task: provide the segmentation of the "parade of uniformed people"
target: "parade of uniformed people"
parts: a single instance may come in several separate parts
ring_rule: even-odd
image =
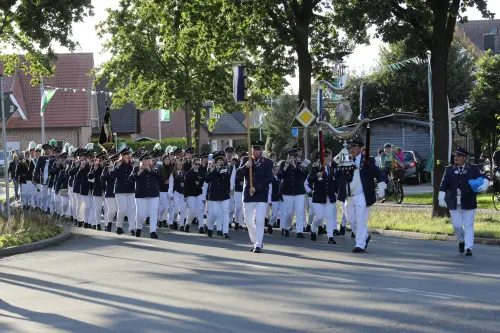
[[[500,18],[500,0],[279,0],[64,0],[52,1],[0,0],[0,333],[413,333],[500,333]]]

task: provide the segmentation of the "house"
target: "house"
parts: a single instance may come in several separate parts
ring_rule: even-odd
[[[472,20],[467,22],[463,24],[458,24],[458,27],[475,46],[480,53],[481,53],[487,50],[491,50],[493,54],[500,54],[500,37],[499,33],[500,27],[500,19],[496,19],[494,20]]]
[[[140,119],[141,119],[140,112],[133,103],[126,103],[123,107],[116,109],[110,109],[111,123],[111,128],[112,132],[117,134],[118,137],[127,138],[134,138],[141,132]],[[100,133],[102,124],[107,106],[111,107],[112,103],[112,94],[106,86],[108,81],[103,79],[96,87],[96,91],[100,93],[96,94],[97,102],[98,117],[92,123],[92,136],[98,138]]]
[[[63,88],[56,91],[55,95],[45,109],[44,125],[45,129],[45,140],[56,139],[61,145],[68,142],[74,146],[84,146],[89,142],[91,135],[91,114],[96,111],[96,105],[92,103],[92,96],[91,91],[93,78],[90,74],[94,66],[93,53],[72,53],[70,54],[58,54],[55,63],[55,76],[48,78],[44,78],[43,82],[46,89],[54,89],[51,87]],[[4,91],[11,94],[11,98],[18,109],[8,120],[6,124],[7,131],[6,135],[8,147],[17,150],[25,150],[31,140],[41,144],[41,117],[40,113],[41,99],[41,91],[40,86],[34,86],[30,84],[31,77],[24,74],[21,70],[17,70],[12,77],[4,77]],[[0,63],[0,73],[3,73],[3,67]]]
[[[211,151],[222,150],[229,146],[232,146],[234,140],[246,139],[247,129],[242,123],[241,112],[235,112],[215,116],[218,120],[210,132],[206,120],[201,125],[200,141],[201,145],[209,144]],[[141,112],[140,117],[141,128],[140,135],[153,138],[158,139],[161,133],[161,138],[177,138],[186,137],[186,127],[185,110],[182,108],[175,112],[171,112],[167,110],[163,110],[161,115],[156,111]],[[207,110],[210,117],[213,111],[213,105],[210,101],[203,105]]]

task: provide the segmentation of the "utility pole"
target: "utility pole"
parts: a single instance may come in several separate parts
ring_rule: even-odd
[[[7,223],[11,222],[10,221],[10,209],[9,178],[8,171],[7,152],[6,129],[6,124],[5,111],[4,100],[3,79],[3,75],[0,75],[0,99],[2,119],[2,139],[3,143],[4,161],[4,174],[6,189],[6,201],[7,219]]]

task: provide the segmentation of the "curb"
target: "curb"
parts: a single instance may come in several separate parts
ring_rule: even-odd
[[[61,243],[69,239],[73,235],[66,227],[63,232],[56,236],[40,241],[28,244],[18,246],[14,246],[2,249],[0,249],[0,258],[20,254],[22,254],[34,251],[40,250],[49,246],[56,245]]]
[[[456,242],[456,237],[448,235],[440,234],[432,234],[413,232],[392,230],[388,230],[369,228],[369,232],[375,234],[379,234],[384,236],[404,238],[411,239],[430,240],[436,240],[452,242]],[[473,242],[477,244],[490,245],[500,245],[500,239],[475,238]]]

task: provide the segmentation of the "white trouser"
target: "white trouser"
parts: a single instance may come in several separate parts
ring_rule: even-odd
[[[265,215],[267,203],[263,202],[244,202],[244,213],[250,239],[254,247],[259,247],[261,249],[264,235]]]
[[[40,203],[40,207],[43,212],[47,211],[49,200],[49,190],[48,185],[43,185],[41,186],[40,197],[41,195]]]
[[[345,207],[346,204],[345,201],[343,202],[341,202],[342,216],[341,224],[344,228],[346,226],[347,222],[347,220],[345,210],[346,212]]]
[[[81,195],[81,199],[83,203],[83,212],[84,210],[83,217],[83,221],[86,223],[90,223],[91,220],[90,219],[92,204],[92,198],[88,195]]]
[[[115,216],[118,210],[117,201],[115,197],[106,197],[105,199],[107,210],[105,217],[106,223],[112,223]]]
[[[235,218],[235,222],[239,224],[239,225],[243,225],[244,221],[243,216],[243,192],[236,192],[235,190],[234,194],[235,206],[235,210],[234,214]]]
[[[173,201],[169,199],[168,194],[168,192],[160,192],[159,204],[160,204],[159,220],[162,221],[166,220],[170,222],[170,218],[173,214]],[[168,211],[168,218],[165,216]]]
[[[314,206],[315,206],[312,201],[312,197],[307,196],[309,209],[308,215],[308,219],[307,224],[310,225],[311,225],[314,219],[314,214],[315,216],[314,210]]]
[[[184,221],[186,214],[186,204],[184,200],[184,194],[180,193],[174,191],[173,194],[174,199],[173,202],[173,212],[174,213],[169,216],[169,224],[172,224],[173,222],[180,212],[180,219],[179,224],[180,226],[184,226]]]
[[[93,196],[93,200],[94,214],[94,223],[95,225],[100,224],[101,224],[101,216],[103,204],[103,197],[102,195],[100,196]]]
[[[148,216],[150,223],[149,228],[150,233],[156,232],[156,228],[158,220],[159,197],[154,197],[150,198],[135,198],[136,206],[137,228],[139,230],[143,228],[143,223]]]
[[[330,201],[327,197],[327,204],[313,203],[311,207],[313,207],[315,216],[314,220],[312,224],[312,232],[317,233],[318,226],[323,226],[323,220],[326,219],[327,235],[329,237],[333,237],[333,232],[337,227],[337,211],[336,202],[332,203]]]
[[[189,226],[195,217],[199,220],[199,226],[203,225],[202,224],[204,212],[203,195],[199,195],[197,196],[188,196],[187,199],[187,205],[189,208],[189,213],[187,217],[187,223]]]
[[[54,199],[55,193],[53,189],[54,188],[48,188],[48,203],[47,208],[49,209],[51,214],[53,214],[55,210],[54,207]]]
[[[62,203],[61,202],[61,195],[59,194],[55,194],[55,192],[53,192],[54,199],[54,203],[53,208],[54,206],[54,212],[57,214],[61,214]]]
[[[208,221],[207,222],[209,230],[213,230],[214,222],[217,221],[217,230],[222,230],[224,234],[229,232],[229,198],[228,200],[218,201],[208,201],[209,209]]]
[[[35,207],[42,208],[42,185],[34,185],[34,197]]]
[[[117,212],[117,229],[118,227],[122,228],[125,216],[129,217],[128,218],[128,227],[129,231],[136,230],[136,220],[135,193],[116,193],[115,195],[117,202],[118,209]]]
[[[347,219],[351,225],[352,229],[356,236],[356,247],[364,249],[366,245],[366,240],[368,236],[368,228],[367,224],[369,213],[372,207],[367,207],[365,198],[364,193],[346,198],[345,211]]]
[[[77,207],[77,219],[79,222],[83,222],[85,217],[85,205],[84,200],[82,195],[78,193],[76,193]]]
[[[68,213],[69,199],[69,195],[59,195],[60,199],[61,213],[59,213],[63,216],[69,217]]]
[[[232,222],[235,210],[235,197],[232,195],[230,195],[229,210],[229,223],[231,223]]]
[[[33,207],[34,207],[34,196],[33,189],[34,189],[33,185],[31,181],[27,181],[26,184],[21,184],[21,200],[23,205],[29,205]]]
[[[291,229],[293,217],[295,211],[296,221],[296,229],[297,233],[302,233],[305,223],[305,204],[304,195],[293,195],[295,196],[283,195],[283,201],[285,206],[286,212],[286,226],[281,228],[287,229]],[[248,220],[246,219],[246,220],[248,224]],[[280,222],[283,223],[283,221]]]
[[[459,205],[456,210],[450,210],[450,213],[453,227],[455,231],[457,240],[460,242],[465,242],[465,249],[472,249],[474,242],[474,225],[476,209],[465,210]]]
[[[271,206],[270,208],[269,203],[266,207],[265,218],[270,219],[271,215]]]
[[[277,202],[272,202],[272,214],[270,220],[270,224],[273,225],[276,223],[278,218],[280,218],[280,224],[282,220],[283,222],[282,214],[284,213],[281,211],[282,203],[281,201],[275,201]]]
[[[73,214],[72,215],[73,197],[73,188],[68,186],[68,204],[66,208],[65,214],[67,217],[71,217]]]

